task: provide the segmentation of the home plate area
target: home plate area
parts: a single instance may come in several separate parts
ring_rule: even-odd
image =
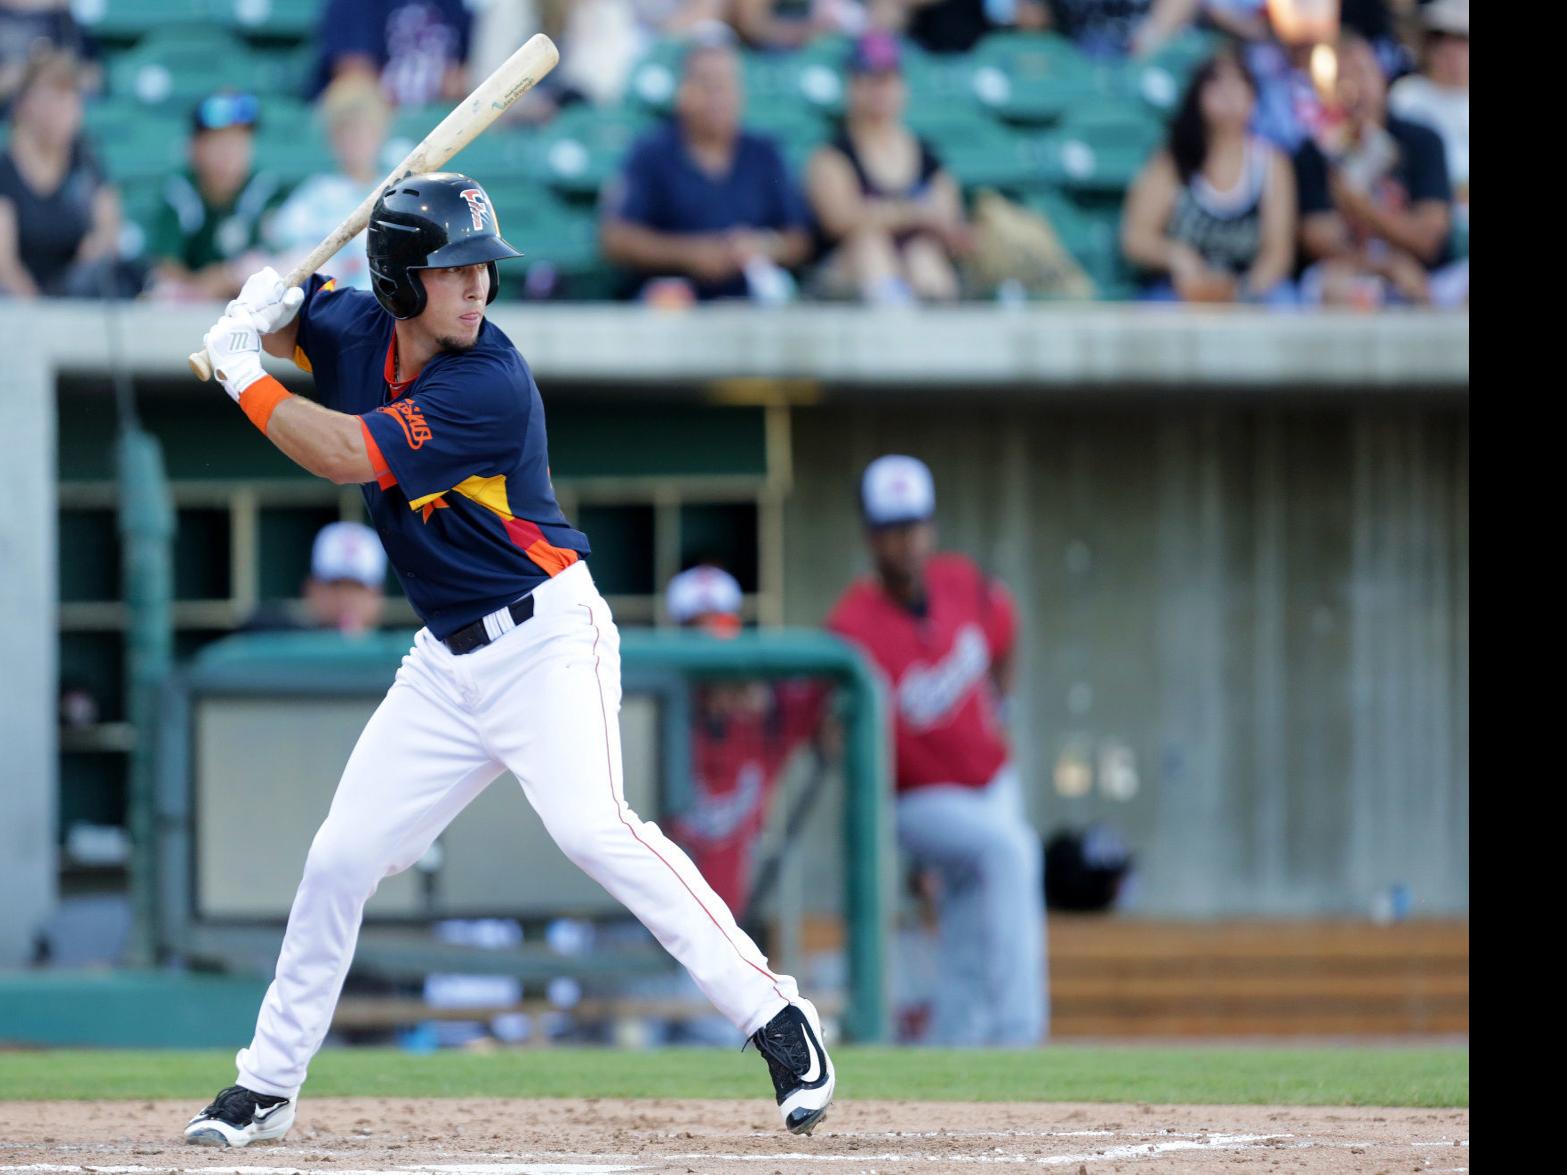
[[[224,1152],[180,1143],[179,1130],[199,1106],[172,1102],[0,1102],[0,1175],[98,1172],[104,1175],[291,1175],[302,1172],[360,1175],[613,1175],[620,1172],[785,1175],[1049,1169],[1084,1175],[1211,1171],[1449,1173],[1469,1171],[1468,1110],[1034,1103],[839,1102],[811,1138],[784,1133],[770,1104],[762,1101],[415,1099],[307,1099],[287,1140]]]

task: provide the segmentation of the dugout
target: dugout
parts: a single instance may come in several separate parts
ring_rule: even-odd
[[[720,309],[667,317],[616,306],[497,308],[496,318],[528,354],[546,395],[562,498],[604,549],[626,553],[622,569],[595,559],[595,575],[620,577],[611,598],[623,620],[657,622],[656,588],[704,530],[750,553],[747,612],[762,623],[813,626],[862,560],[852,502],[853,479],[868,458],[888,449],[918,453],[936,471],[944,540],[1008,579],[1027,615],[1016,742],[1043,826],[1107,815],[1127,832],[1144,865],[1137,914],[1157,918],[1362,916],[1384,887],[1405,884],[1420,914],[1467,916],[1468,323],[1465,315],[1268,315],[1252,311],[1103,306],[887,312],[801,307],[770,315]],[[5,825],[19,831],[2,878],[19,901],[0,958],[23,957],[27,923],[48,907],[60,882],[56,804],[99,803],[95,819],[124,818],[124,765],[137,739],[122,709],[90,734],[60,735],[52,715],[56,667],[80,664],[108,684],[124,677],[129,619],[119,594],[106,371],[129,370],[175,487],[174,650],[182,655],[234,623],[250,593],[284,589],[283,555],[320,521],[353,513],[353,497],[262,467],[273,456],[225,416],[226,402],[182,375],[183,356],[206,323],[201,313],[127,306],[112,329],[99,306],[25,306],[2,326],[15,450],[0,476],[12,507],[0,525],[7,563],[2,634],[17,671],[6,726]]]

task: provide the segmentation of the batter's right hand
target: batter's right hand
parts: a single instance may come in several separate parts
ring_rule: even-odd
[[[247,315],[262,334],[271,334],[292,321],[303,301],[304,293],[300,287],[288,287],[274,268],[268,266],[251,275],[244,284],[238,298],[229,303],[225,313],[229,316]]]

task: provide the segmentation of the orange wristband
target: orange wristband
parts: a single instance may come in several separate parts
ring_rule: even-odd
[[[271,417],[277,406],[292,395],[280,382],[270,375],[265,375],[250,386],[239,396],[239,405],[254,425],[265,435]]]

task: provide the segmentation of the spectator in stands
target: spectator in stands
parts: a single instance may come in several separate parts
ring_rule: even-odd
[[[903,32],[922,49],[937,54],[967,53],[984,35],[1001,28],[1015,26],[1022,29],[1038,29],[1047,26],[1049,15],[1045,0],[947,0],[890,0],[891,18],[883,16],[888,7],[880,6],[872,10],[873,24]]]
[[[1291,165],[1282,152],[1249,130],[1257,90],[1237,51],[1225,49],[1198,69],[1170,126],[1167,145],[1148,162],[1128,193],[1122,224],[1122,250],[1129,263],[1159,277],[1149,294],[1162,300],[1291,302],[1296,228],[1295,185]]]
[[[694,688],[691,736],[693,802],[674,818],[674,836],[688,851],[701,874],[741,920],[746,918],[758,864],[756,856],[779,779],[796,752],[811,742],[820,727],[825,692],[811,681],[720,680],[705,681]],[[700,564],[673,577],[666,590],[666,610],[675,624],[725,640],[741,632],[742,587],[729,573],[714,564]]]
[[[743,39],[759,49],[788,50],[799,48],[820,37],[838,34],[857,34],[865,28],[869,13],[861,0],[733,0],[733,23]]]
[[[1213,16],[1221,9],[1244,15],[1249,5],[1268,24],[1267,35],[1247,43],[1245,60],[1259,87],[1254,129],[1292,155],[1319,129],[1324,117],[1323,101],[1309,69],[1316,45],[1334,42],[1342,28],[1372,40],[1386,76],[1395,76],[1407,66],[1407,54],[1393,35],[1392,18],[1386,0],[1344,0],[1341,8],[1337,0],[1318,0],[1312,4],[1243,0],[1203,0]],[[1410,7],[1415,0],[1394,0],[1402,8]]]
[[[1028,818],[997,703],[1012,687],[1017,626],[1015,608],[1007,590],[961,555],[935,553],[935,490],[929,469],[915,458],[890,454],[871,463],[861,479],[860,504],[875,572],[851,585],[828,617],[828,628],[858,646],[883,673],[892,710],[896,785],[895,823],[899,844],[918,868],[935,870],[942,881],[938,901],[943,972],[935,1001],[932,1044],[1033,1046],[1043,1037],[1046,1018],[1042,845]]]
[[[1424,34],[1424,73],[1400,78],[1389,91],[1388,108],[1396,117],[1428,126],[1440,135],[1445,149],[1450,182],[1454,190],[1457,214],[1467,226],[1469,197],[1469,0],[1434,0],[1421,10]]]
[[[1049,0],[1047,26],[1072,40],[1085,54],[1100,58],[1119,58],[1150,53],[1188,23],[1195,14],[1189,0]]]
[[[398,107],[414,107],[437,102],[454,103],[470,91],[466,67],[471,41],[472,7],[463,0],[326,0],[317,35],[320,53],[313,93],[318,93],[334,80],[353,73],[379,81],[388,100]]]
[[[0,118],[8,115],[11,102],[19,89],[29,60],[41,53],[52,50],[68,52],[80,62],[80,80],[82,89],[89,93],[98,90],[98,70],[91,60],[95,53],[95,47],[74,19],[68,0],[0,0]]]
[[[272,217],[266,233],[267,246],[278,254],[273,263],[280,272],[288,272],[361,203],[366,192],[386,174],[380,155],[386,137],[390,111],[377,85],[364,77],[347,76],[333,83],[322,95],[317,110],[326,128],[338,166],[337,173],[315,175],[303,181],[283,202]],[[357,235],[332,258],[329,270],[340,286],[366,290],[371,288],[364,234]]]
[[[1386,82],[1373,47],[1360,35],[1346,32],[1339,40],[1337,96],[1317,141],[1307,141],[1296,157],[1303,252],[1311,266],[1301,279],[1303,300],[1335,305],[1375,306],[1388,302],[1450,306],[1468,305],[1468,261],[1451,263],[1452,194],[1442,142],[1434,130],[1388,115]]]
[[[775,141],[740,128],[743,100],[738,57],[732,45],[719,41],[700,41],[686,53],[673,123],[649,134],[633,146],[621,176],[606,190],[600,240],[607,258],[645,277],[681,277],[693,283],[697,298],[749,297],[771,301],[787,270],[802,264],[808,253],[807,213]]]
[[[960,189],[930,147],[907,129],[902,120],[907,94],[897,39],[885,32],[869,32],[857,40],[849,53],[847,110],[843,133],[813,156],[807,172],[807,191],[824,245],[832,251],[820,274],[824,294],[861,297],[874,304],[906,304],[914,300],[953,301],[959,296],[959,282],[953,261],[973,248],[973,234],[965,219]]]
[[[0,156],[0,294],[14,297],[124,295],[135,293],[135,282],[127,289],[116,264],[121,211],[118,196],[79,134],[83,112],[79,62],[66,52],[48,51],[33,57],[24,73],[11,110],[11,138]]]
[[[540,0],[538,21],[523,25],[504,45],[515,45],[533,30],[541,28],[557,41],[563,59],[541,88],[556,89],[563,103],[579,97],[599,106],[611,107],[621,102],[631,69],[660,38],[700,35],[706,27],[721,25],[729,0]],[[475,76],[484,76],[478,58],[485,49],[485,26],[503,20],[509,6],[496,4],[481,15],[475,41]]]
[[[312,547],[310,573],[303,585],[304,614],[302,618],[287,605],[264,605],[241,627],[248,632],[306,630],[336,631],[346,636],[357,636],[378,628],[383,614],[387,559],[376,532],[364,524],[344,521],[328,524],[317,533]]]
[[[175,300],[235,298],[246,276],[267,263],[260,251],[267,220],[287,193],[278,178],[269,171],[253,169],[253,140],[260,113],[259,100],[252,94],[220,90],[201,101],[193,112],[189,148],[190,170],[168,178],[147,251],[157,264],[153,296]]]

